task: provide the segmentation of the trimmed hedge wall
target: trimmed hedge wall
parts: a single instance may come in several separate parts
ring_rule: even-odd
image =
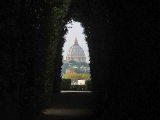
[[[0,105],[2,110],[1,114],[3,115],[2,118],[7,119],[25,119],[29,120],[29,118],[34,119],[47,107],[51,104],[53,91],[57,90],[59,85],[60,67],[62,61],[61,56],[57,57],[57,54],[61,53],[62,49],[61,45],[64,41],[63,37],[67,30],[66,30],[65,26],[66,22],[65,17],[68,12],[68,8],[70,4],[71,0],[2,0],[1,2],[0,0],[1,8],[0,12],[3,17],[0,21],[1,41],[0,60],[2,61],[0,65],[1,72],[0,75],[0,94],[2,99],[0,99]],[[56,66],[59,64],[59,67]],[[58,49],[61,48],[61,50]]]
[[[92,91],[92,84],[91,80],[86,80],[85,82],[86,86],[85,84],[86,90]]]
[[[86,86],[84,85],[71,85],[70,90],[72,90],[81,91],[86,90]]]
[[[69,90],[71,85],[71,79],[62,79],[61,84],[61,88],[60,86],[61,90]]]

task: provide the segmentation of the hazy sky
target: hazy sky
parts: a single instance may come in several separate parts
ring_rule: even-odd
[[[71,24],[66,25],[69,27],[73,27],[72,28],[68,28],[68,32],[64,37],[66,40],[65,44],[64,42],[64,46],[63,48],[64,52],[62,54],[64,60],[66,60],[67,52],[70,47],[74,44],[75,38],[76,36],[79,45],[83,48],[86,58],[86,62],[89,63],[89,57],[88,46],[85,40],[85,35],[83,33],[83,29],[80,24],[79,22],[73,22],[71,26]]]

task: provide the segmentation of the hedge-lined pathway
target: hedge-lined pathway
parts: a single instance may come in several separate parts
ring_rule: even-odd
[[[60,93],[56,93],[53,97],[53,102],[51,107],[47,109],[44,113],[44,116],[40,119],[47,120],[80,120],[91,119],[95,111],[95,103],[94,94],[92,92],[88,91],[63,91]]]

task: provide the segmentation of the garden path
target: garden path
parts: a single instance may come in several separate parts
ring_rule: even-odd
[[[94,94],[90,91],[61,91],[61,93],[57,93],[53,95],[53,99],[52,106],[44,111],[44,116],[41,117],[42,120],[80,120],[91,119],[93,116],[96,109],[95,108],[95,99]]]

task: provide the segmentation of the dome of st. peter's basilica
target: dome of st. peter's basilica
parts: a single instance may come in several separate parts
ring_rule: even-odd
[[[84,51],[81,46],[79,46],[77,39],[78,38],[75,38],[75,42],[74,43],[69,49],[67,53],[66,61],[75,60],[73,61],[80,62],[86,62],[86,59]]]

